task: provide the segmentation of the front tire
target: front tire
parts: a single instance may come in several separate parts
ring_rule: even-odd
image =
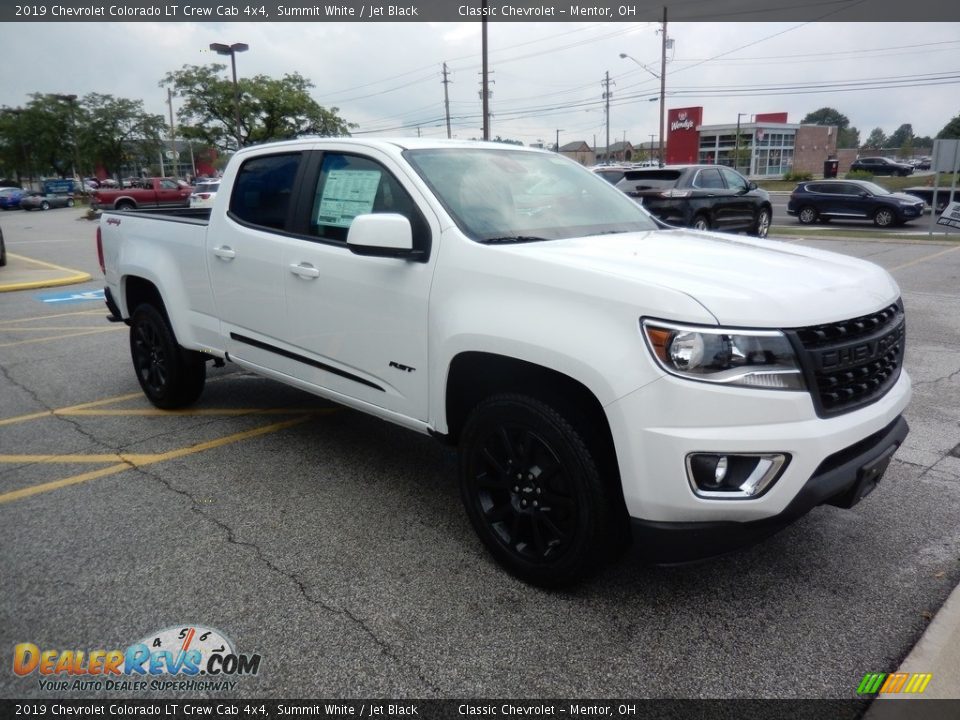
[[[887,208],[879,208],[874,214],[874,224],[878,227],[890,227],[896,223],[896,216],[894,212]]]
[[[70,208],[74,207],[75,202],[72,198],[67,200],[66,205],[69,209]]]
[[[798,219],[801,224],[809,225],[815,223],[818,218],[818,213],[814,207],[806,206],[801,208],[798,214]]]
[[[50,205],[48,201],[43,201],[40,206],[41,211],[46,211],[50,209]]]
[[[461,436],[459,469],[461,493],[466,512],[478,536],[499,563],[522,580],[539,586],[556,587],[578,582],[593,574],[602,564],[612,546],[611,535],[616,518],[598,471],[597,462],[580,432],[551,405],[525,395],[503,394],[485,400],[472,411]]]
[[[131,318],[130,333],[131,354],[138,381],[145,394],[152,404],[161,409],[174,409],[188,406],[198,399],[203,390],[205,382],[206,363],[202,355],[182,348],[177,342],[166,316],[152,305],[142,304],[136,308]]]

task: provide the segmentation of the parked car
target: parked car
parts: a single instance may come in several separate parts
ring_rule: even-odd
[[[4,239],[3,236],[2,229],[0,229],[0,267],[7,265],[7,258]]]
[[[807,224],[834,219],[857,220],[872,220],[879,228],[902,224],[922,215],[925,203],[921,198],[905,193],[893,193],[871,182],[847,180],[824,180],[799,183],[791,195],[787,209],[788,214],[796,216],[801,223]]]
[[[73,207],[74,203],[74,199],[72,195],[68,195],[50,194],[37,191],[33,191],[28,193],[21,199],[20,204],[21,209],[28,210],[38,209],[43,210],[54,208]]]
[[[20,204],[20,201],[24,194],[24,191],[18,188],[9,187],[0,188],[0,208],[7,210],[18,208]]]
[[[616,185],[624,176],[627,171],[631,167],[618,165],[598,165],[590,168],[591,171],[600,176],[612,184]]]
[[[213,203],[220,185],[220,181],[212,181],[210,182],[198,183],[195,188],[190,197],[190,207],[210,207]]]
[[[876,175],[906,176],[912,174],[914,169],[911,165],[904,163],[897,162],[888,158],[880,157],[870,157],[868,158],[860,158],[854,161],[851,166],[851,171],[864,171]]]
[[[105,209],[128,210],[143,208],[176,207],[186,208],[190,206],[191,187],[186,183],[172,178],[134,178],[128,187],[125,180],[123,189],[99,189],[92,195],[91,204],[92,209]]]
[[[665,223],[676,226],[691,227],[699,230],[742,231],[762,237],[767,237],[772,216],[772,208],[768,193],[729,167],[714,165],[689,165],[658,168],[627,169],[616,187],[640,203],[653,215]]]

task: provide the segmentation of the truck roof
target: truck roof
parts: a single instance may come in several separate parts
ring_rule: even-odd
[[[368,138],[307,136],[292,140],[252,146],[239,151],[244,154],[248,151],[257,151],[267,148],[298,147],[311,145],[320,142],[325,142],[386,150],[401,149],[472,148],[523,150],[534,152],[543,152],[538,149],[504,143],[488,141],[405,137],[393,138]]]

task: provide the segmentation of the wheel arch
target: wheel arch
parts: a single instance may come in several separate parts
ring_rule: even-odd
[[[625,543],[629,532],[627,522],[629,517],[624,496],[614,441],[607,414],[597,396],[582,382],[559,371],[512,357],[479,351],[466,351],[455,356],[450,364],[446,385],[446,417],[448,432],[442,439],[451,444],[457,444],[470,413],[484,398],[507,393],[525,395],[549,404],[568,419],[581,435],[591,451],[614,508],[624,524],[614,530],[619,542]]]

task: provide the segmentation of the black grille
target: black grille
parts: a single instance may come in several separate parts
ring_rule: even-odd
[[[797,329],[788,332],[797,349],[819,415],[828,416],[850,411],[881,398],[893,385],[901,373],[905,341],[905,320],[902,302],[899,301],[875,313],[843,321]]]

